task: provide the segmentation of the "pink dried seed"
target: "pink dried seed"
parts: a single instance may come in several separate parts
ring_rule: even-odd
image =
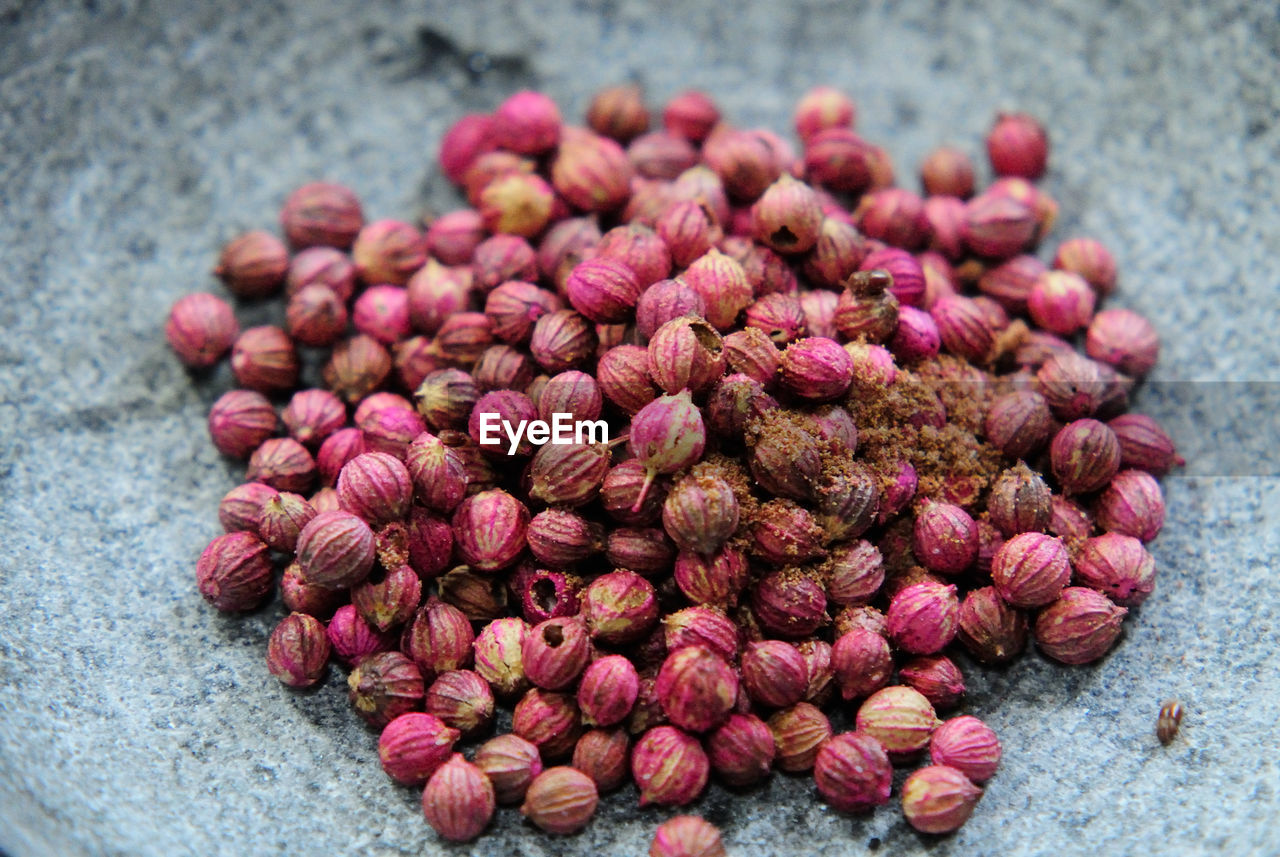
[[[481,450],[494,457],[501,458],[513,455],[524,457],[534,453],[534,444],[530,442],[527,436],[523,436],[513,452],[508,435],[511,429],[501,430],[504,423],[510,427],[526,425],[538,419],[538,409],[526,394],[504,389],[484,393],[473,406],[468,422],[468,432],[473,442],[480,446]]]
[[[641,291],[641,285],[634,271],[624,263],[597,256],[583,261],[574,268],[565,282],[565,292],[572,306],[591,321],[608,324],[624,322],[632,316]]]
[[[805,661],[795,647],[785,642],[773,640],[747,644],[742,656],[741,668],[743,687],[753,703],[769,708],[785,708],[803,700],[807,688],[808,676]]]
[[[809,511],[791,500],[772,500],[762,505],[746,527],[750,538],[749,549],[752,556],[767,563],[778,566],[796,565],[824,557],[826,534]]]
[[[295,549],[300,532],[318,513],[305,498],[291,492],[278,492],[264,500],[259,510],[258,533],[264,542],[276,550],[292,553]]]
[[[421,706],[424,693],[423,678],[417,666],[407,656],[395,651],[379,651],[365,657],[355,664],[348,678],[349,700],[359,715],[375,728],[382,728],[396,718]]]
[[[219,521],[227,533],[243,531],[256,535],[259,523],[262,503],[277,493],[271,486],[255,482],[248,482],[231,489],[221,500],[218,513]]]
[[[546,691],[540,688],[532,688],[524,694],[514,707],[512,715],[512,732],[537,746],[544,761],[548,761],[568,757],[582,732],[579,709],[570,694]]]
[[[1034,632],[1037,645],[1046,655],[1060,662],[1075,665],[1091,663],[1102,658],[1120,636],[1122,621],[1128,611],[1114,604],[1102,594],[1085,587],[1066,587],[1056,601],[1047,606],[1036,618]]]
[[[1054,270],[1043,273],[1038,279],[1027,298],[1028,311],[1033,321],[1042,328],[1063,336],[1069,336],[1077,331],[1090,325],[1095,307],[1096,296],[1092,288],[1081,276],[1067,272]]]
[[[547,372],[560,372],[575,368],[587,360],[595,352],[596,340],[594,328],[579,314],[571,310],[557,310],[539,317],[533,327],[530,350],[537,363]]]
[[[770,185],[752,207],[753,234],[756,239],[779,253],[798,254],[808,252],[817,242],[822,230],[823,214],[817,195],[811,187],[784,173],[777,181]]]
[[[875,156],[872,147],[850,129],[835,127],[817,132],[805,140],[804,157],[804,170],[807,180],[836,192],[861,193],[872,184],[872,161]]]
[[[386,572],[377,579],[372,576],[353,588],[351,595],[353,604],[368,623],[380,632],[385,632],[408,621],[418,609],[421,600],[422,590],[421,580],[413,569],[405,564]]]
[[[889,602],[887,615],[890,640],[902,649],[916,655],[931,655],[944,649],[956,634],[960,617],[960,602],[956,595],[956,587],[930,581],[924,581],[904,588]]]
[[[363,226],[362,208],[356,195],[346,187],[332,183],[312,182],[299,187],[288,196],[281,211],[280,220],[286,236],[293,247],[301,250],[315,245],[344,249],[350,247]]]
[[[794,113],[794,123],[797,136],[803,141],[828,128],[841,128],[850,129],[855,125],[856,109],[851,99],[841,91],[829,86],[816,86],[805,93],[797,103]]]
[[[384,770],[393,779],[404,785],[418,785],[426,782],[434,772],[452,756],[454,744],[460,736],[457,730],[449,727],[432,715],[418,712],[404,714],[387,724],[379,737],[378,752]]]
[[[648,373],[658,387],[670,394],[676,394],[686,389],[695,394],[709,389],[725,372],[724,342],[713,327],[705,321],[691,316],[683,316],[664,324],[655,332],[648,345]]]
[[[593,97],[585,116],[588,125],[598,133],[624,143],[648,130],[650,119],[641,88],[635,85],[616,85],[599,90]]]
[[[886,752],[874,738],[859,732],[847,732],[834,736],[821,747],[815,760],[814,773],[818,791],[827,802],[840,811],[849,812],[863,812],[888,801],[892,782],[892,767]]]
[[[537,560],[552,567],[567,568],[587,559],[601,550],[604,535],[602,527],[587,520],[576,512],[562,509],[547,509],[532,517],[526,533],[529,548]]]
[[[444,672],[465,668],[470,664],[473,653],[474,634],[470,622],[460,610],[435,597],[430,597],[419,609],[411,622],[406,628],[401,641],[401,648],[419,667],[425,677],[433,677]]]
[[[468,308],[473,277],[469,269],[447,267],[432,258],[409,279],[406,285],[408,314],[413,329],[433,336],[449,317]]]
[[[985,419],[984,428],[987,439],[1011,458],[1025,458],[1037,451],[1048,441],[1053,426],[1053,418],[1046,399],[1038,393],[1030,391],[1013,391],[997,398],[992,402]]]
[[[562,120],[558,107],[550,97],[540,92],[525,90],[512,94],[498,106],[493,115],[493,131],[495,138],[504,149],[521,154],[537,155],[552,150],[560,140]]]
[[[995,664],[1007,663],[1019,655],[1025,647],[1028,630],[1027,618],[1022,612],[1006,604],[991,586],[970,591],[961,604],[958,623],[957,638],[971,654],[982,663]]]
[[[343,299],[332,289],[325,285],[317,284],[303,287],[290,297],[286,309],[286,329],[291,337],[301,344],[318,347],[331,346],[341,339],[346,332],[349,315]]]
[[[819,286],[833,289],[838,288],[858,269],[866,254],[866,246],[863,237],[853,225],[835,217],[824,216],[813,249],[802,259],[801,270],[808,280]],[[772,286],[769,265],[777,255],[764,256],[753,251],[743,263],[757,295],[761,297],[769,293],[786,293],[788,288]],[[790,277],[785,275],[780,278],[783,283],[794,283],[794,276],[783,261],[782,266]]]
[[[701,296],[682,279],[663,280],[655,281],[642,292],[636,306],[636,322],[639,333],[646,339],[650,339],[663,324],[686,315],[705,317],[706,307]]]
[[[492,323],[485,314],[477,312],[461,312],[450,316],[444,321],[436,335],[436,346],[439,353],[449,362],[462,367],[471,367],[477,362],[482,354],[493,344],[494,338]]]
[[[492,723],[494,712],[494,699],[488,683],[476,673],[470,670],[454,670],[441,673],[425,692],[424,707],[427,713],[437,717],[448,726],[458,730],[463,736],[475,736],[488,730]]]
[[[203,597],[216,608],[222,611],[239,611],[250,610],[262,603],[271,592],[273,581],[273,569],[269,560],[267,546],[254,535],[247,532],[231,532],[213,539],[201,554],[196,567],[197,585]]]
[[[849,340],[861,340],[874,343],[887,342],[899,329],[900,309],[897,299],[891,294],[861,296],[847,289],[837,297],[833,317],[833,323],[840,336]],[[811,323],[810,332],[814,331]]]
[[[1000,176],[1011,176],[1035,180],[1040,178],[1045,173],[1049,149],[1048,136],[1042,125],[1033,117],[1025,113],[1000,113],[985,140],[988,155],[994,172]]]
[[[752,595],[751,604],[757,618],[765,629],[777,635],[789,638],[799,638],[813,633],[828,621],[824,588],[814,577],[794,568],[788,568],[768,574],[758,581]]]
[[[882,247],[867,254],[863,259],[859,267],[860,273],[883,271],[889,274],[888,293],[892,294],[900,304],[908,306],[920,306],[925,295],[925,275],[919,261],[910,253],[896,247]]]
[[[1050,456],[1053,473],[1067,494],[1084,494],[1099,490],[1109,483],[1119,470],[1121,454],[1118,439],[1107,425],[1092,419],[1080,419],[1066,425],[1054,437],[1050,445]]]
[[[702,150],[703,160],[721,179],[730,198],[746,203],[757,199],[781,174],[783,165],[778,160],[770,140],[761,132],[737,129],[722,125],[706,137]]]
[[[526,621],[535,623],[559,616],[575,615],[579,612],[581,580],[563,572],[527,567],[517,571],[514,588],[520,599],[522,614]]]
[[[763,385],[767,391],[776,387],[776,377],[781,355],[771,340],[761,330],[751,328],[729,334],[723,340],[723,347],[728,371],[743,374]]]
[[[612,791],[625,785],[629,780],[630,737],[624,728],[589,730],[582,735],[575,746],[572,758],[572,767],[588,776],[594,783],[599,792]]]
[[[571,618],[553,618],[540,623],[531,629],[523,642],[522,659],[526,675],[535,685],[550,690],[562,690],[573,684],[586,667],[590,653],[589,635],[583,623]]]
[[[812,769],[822,748],[831,739],[832,731],[828,718],[815,706],[805,702],[800,702],[793,706],[774,713],[768,720],[768,726],[773,735],[776,749],[775,763],[780,770],[790,773],[804,772]]]
[[[974,167],[971,159],[966,153],[955,148],[943,146],[933,150],[925,159],[921,166],[921,179],[925,192],[932,195],[943,195],[953,197],[966,198],[972,194],[974,187]]]
[[[972,298],[956,295],[942,298],[935,302],[930,313],[937,326],[942,344],[949,352],[976,364],[983,364],[988,360],[995,343],[995,332],[982,309]]]
[[[529,465],[527,490],[530,498],[546,504],[579,507],[594,500],[599,492],[610,465],[610,451],[607,443],[586,443],[556,444],[548,443],[539,448]]]
[[[992,577],[996,591],[1004,601],[1014,606],[1031,609],[1045,606],[1055,600],[1070,580],[1071,568],[1067,550],[1061,540],[1041,533],[1022,533],[1006,541],[993,558]]]
[[[588,824],[598,805],[598,788],[589,776],[573,767],[563,766],[545,769],[529,786],[520,811],[537,826],[548,833],[568,835],[576,832]]]
[[[976,717],[966,715],[947,720],[936,729],[931,739],[930,748],[931,761],[937,765],[947,765],[958,770],[974,783],[982,783],[994,776],[999,765],[1002,753],[1000,743],[994,732],[984,723]]]
[[[224,281],[230,291],[239,297],[251,299],[267,297],[278,291],[283,284],[289,261],[288,249],[280,239],[270,233],[260,230],[254,230],[241,235],[225,245],[213,273]]]
[[[1163,526],[1165,518],[1165,504],[1159,484],[1153,476],[1141,470],[1120,470],[1111,480],[1108,486],[1098,498],[1095,513],[1098,526],[1106,531],[1134,537],[1144,542],[1150,541],[1158,535]]]
[[[299,358],[293,342],[282,329],[269,325],[247,328],[236,338],[232,351],[231,364],[236,380],[241,386],[266,394],[280,393],[292,390],[297,385],[300,369]]]
[[[822,289],[800,292],[800,303],[805,315],[805,324],[810,337],[834,340],[838,338],[838,328],[836,322],[836,314],[839,298],[834,292]]]
[[[928,655],[915,658],[901,666],[899,670],[899,677],[902,682],[923,694],[937,710],[952,708],[959,703],[965,692],[965,686],[962,674],[953,661],[944,655]]]
[[[839,635],[831,649],[830,663],[835,681],[839,684],[843,698],[849,700],[866,697],[887,685],[893,670],[893,662],[888,642],[881,634],[862,628],[855,628]]]
[[[677,554],[675,547],[660,528],[633,528],[623,527],[612,530],[607,537],[605,555],[610,564],[616,567],[629,569],[643,575],[656,577],[670,571]]]
[[[943,574],[958,574],[970,567],[976,558],[978,547],[978,530],[973,518],[959,506],[929,501],[917,513],[913,533],[913,548],[916,556],[927,569]]]
[[[442,837],[453,842],[464,842],[477,838],[492,820],[496,803],[494,789],[488,778],[473,764],[469,762],[459,753],[455,753],[450,760],[441,766],[432,774],[425,787],[422,800],[423,810],[429,824]]]
[[[1053,268],[1074,273],[1084,278],[1100,296],[1106,296],[1115,290],[1117,276],[1116,263],[1111,253],[1097,240],[1089,238],[1076,238],[1065,241],[1059,245],[1053,260]]]
[[[470,262],[477,248],[486,235],[480,214],[472,209],[460,209],[445,213],[429,221],[423,240],[431,257],[447,265],[464,265]]]
[[[670,653],[658,673],[655,689],[664,712],[673,724],[692,732],[706,732],[723,722],[735,705],[738,693],[738,677],[734,669],[721,657],[709,649],[701,646],[687,646]]]
[[[295,392],[280,416],[291,437],[312,448],[320,445],[335,432],[343,428],[347,415],[345,406],[339,398],[330,391],[318,389],[311,389]]]
[[[365,620],[354,605],[346,604],[336,609],[327,626],[326,633],[334,654],[343,663],[355,665],[370,655],[394,650],[396,641],[394,635],[379,631]]]
[[[498,175],[483,185],[473,203],[477,205],[483,229],[493,233],[506,233],[531,238],[542,232],[552,220],[556,199],[554,189],[541,176],[520,171],[508,171]]]
[[[752,290],[744,269],[737,261],[713,248],[688,265],[681,277],[702,299],[706,308],[706,320],[721,332],[733,327],[738,316],[753,300]]]
[[[721,118],[720,112],[712,99],[707,94],[697,90],[687,90],[670,99],[662,110],[662,124],[668,131],[694,143],[702,143]]]
[[[779,376],[783,389],[795,396],[810,401],[826,401],[842,397],[852,384],[853,372],[852,359],[838,343],[831,339],[819,336],[814,336],[793,342],[782,354]]]
[[[881,189],[863,196],[855,213],[859,230],[867,237],[909,251],[919,250],[927,241],[929,236],[929,224],[925,216],[923,200],[916,193],[900,188]]]
[[[701,477],[690,475],[685,477],[673,487],[663,504],[662,518],[665,531],[681,550],[708,555],[714,553],[737,530],[739,521],[739,505],[731,486],[721,478],[713,476]]]
[[[382,452],[367,452],[352,459],[342,468],[337,481],[339,500],[343,508],[357,515],[374,527],[406,518],[413,498],[413,485],[405,465],[395,457]]]
[[[477,634],[473,644],[474,668],[478,674],[488,682],[497,694],[509,698],[526,690],[529,685],[523,670],[523,641],[528,632],[528,626],[521,618],[500,618],[491,621]]]
[[[349,404],[357,402],[381,386],[390,374],[392,367],[391,356],[385,347],[369,336],[357,335],[341,342],[335,347],[323,370],[323,377],[326,386]]]
[[[836,545],[830,552],[823,569],[827,584],[828,600],[841,605],[862,604],[871,600],[879,590],[884,578],[883,558],[878,548],[862,538]]]
[[[502,490],[488,490],[472,496],[463,501],[453,515],[452,524],[455,539],[461,557],[468,564],[482,571],[497,571],[514,563],[525,545],[525,534],[530,517],[527,507],[512,495]]]
[[[279,421],[269,400],[259,393],[247,390],[233,390],[224,394],[216,400],[210,410],[207,423],[211,440],[219,452],[230,457],[242,459],[249,457],[261,444],[275,434],[279,426]]]
[[[430,427],[437,432],[464,427],[480,396],[472,378],[468,373],[458,369],[444,369],[429,373],[415,393],[418,410]]]
[[[1085,540],[1074,557],[1075,582],[1099,590],[1121,606],[1135,607],[1142,603],[1155,587],[1156,563],[1137,538],[1116,533],[1106,534]]]
[[[726,853],[719,830],[713,825],[698,816],[690,815],[680,815],[672,818],[657,827],[648,852],[649,857],[726,857]]]
[[[408,337],[411,331],[408,307],[407,291],[401,287],[389,285],[377,285],[366,289],[355,301],[352,312],[352,322],[357,331],[370,336],[385,345],[390,345],[397,341]]]
[[[936,357],[942,345],[941,334],[933,316],[923,310],[908,306],[898,309],[896,330],[887,345],[896,358],[904,363],[915,363]]]
[[[682,806],[692,802],[702,793],[708,779],[710,766],[707,756],[696,738],[673,727],[662,725],[648,730],[637,742],[632,752],[631,767],[632,775],[640,791],[640,805]]]
[[[891,757],[909,757],[923,749],[927,745],[934,730],[939,723],[932,706],[924,696],[914,689],[903,686],[890,686],[874,693],[858,709],[856,721],[858,731],[866,733],[880,742]]]
[[[662,619],[663,657],[684,647],[695,646],[708,649],[730,663],[737,661],[740,639],[740,630],[733,620],[720,609],[701,605],[695,605],[668,614]]]
[[[497,802],[502,805],[520,804],[523,800],[529,784],[542,772],[543,766],[536,746],[515,734],[503,734],[495,737],[484,743],[475,752],[474,763],[489,779],[493,785]]]
[[[904,813],[909,823],[916,829],[925,833],[940,834],[954,832],[967,821],[983,791],[970,782],[959,770],[943,765],[932,765],[913,772],[903,786],[902,796]]]
[[[1027,203],[1008,196],[996,194],[989,190],[983,194],[968,201],[963,233],[965,243],[975,255],[1001,260],[1010,258],[1021,253],[1031,245],[1037,233],[1037,225],[1034,211]]]
[[[584,725],[607,727],[623,722],[631,713],[639,694],[639,677],[632,662],[622,655],[607,655],[591,663],[583,673],[577,692],[577,699]]]
[[[684,551],[678,555],[674,568],[674,579],[681,592],[696,604],[731,606],[736,604],[738,596],[746,585],[749,573],[746,558],[737,550],[727,545],[709,556]]]
[[[451,557],[454,543],[453,533],[448,521],[427,509],[416,506],[411,511],[405,525],[409,565],[424,579],[436,577],[445,570]]]
[[[352,246],[352,259],[360,277],[365,283],[403,285],[426,261],[426,245],[420,232],[410,224],[394,220],[379,220],[367,224],[361,228]]]

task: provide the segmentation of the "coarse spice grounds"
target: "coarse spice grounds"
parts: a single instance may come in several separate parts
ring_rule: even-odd
[[[882,148],[857,135],[855,103],[836,88],[816,87],[797,102],[794,143],[771,130],[734,127],[705,92],[681,92],[653,115],[635,86],[601,90],[578,127],[542,92],[517,92],[490,113],[462,116],[440,140],[439,165],[469,204],[422,222],[368,218],[354,190],[317,180],[282,200],[280,235],[256,229],[228,243],[213,268],[235,300],[279,300],[278,323],[242,329],[230,302],[210,293],[175,302],[164,332],[178,359],[198,373],[229,357],[237,387],[214,402],[208,428],[218,452],[247,463],[245,483],[229,492],[217,512],[223,529],[196,561],[197,589],[216,610],[259,610],[280,587],[282,620],[264,644],[268,671],[292,688],[323,682],[330,660],[346,671],[352,707],[380,736],[368,758],[406,788],[422,788],[425,819],[446,840],[471,840],[514,806],[549,836],[582,830],[606,794],[634,780],[644,805],[692,805],[712,778],[742,788],[780,771],[815,778],[818,795],[838,811],[864,813],[891,800],[893,766],[915,768],[900,790],[906,822],[928,835],[954,832],[975,810],[1004,752],[994,732],[962,707],[965,664],[1002,665],[1023,654],[1029,642],[1063,665],[1096,662],[1118,641],[1127,612],[1154,591],[1156,563],[1147,546],[1165,522],[1158,478],[1183,461],[1155,421],[1127,411],[1130,393],[1157,361],[1159,338],[1143,317],[1101,305],[1118,287],[1115,261],[1101,241],[1082,235],[1051,243],[1058,203],[1035,183],[1050,167],[1049,133],[1027,113],[1000,113],[984,141],[993,179],[979,191],[980,169],[961,148],[940,147],[921,163],[918,195]],[[558,415],[606,423],[609,432],[566,444],[486,439],[485,418],[525,423]],[[720,832],[700,818],[680,815],[657,828],[651,855],[724,855]],[[1161,713],[1160,740],[1172,740],[1182,708],[1170,703]],[[512,709],[510,734],[494,735],[496,708]],[[835,733],[829,715],[842,710],[855,731]]]

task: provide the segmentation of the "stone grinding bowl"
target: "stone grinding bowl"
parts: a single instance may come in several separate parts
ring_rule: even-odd
[[[525,86],[546,88],[575,119],[599,85],[636,78],[656,103],[689,84],[710,90],[736,123],[788,130],[792,103],[811,84],[834,83],[855,95],[863,134],[888,146],[905,185],[931,145],[957,142],[975,155],[996,108],[1018,106],[1045,118],[1055,144],[1048,186],[1063,212],[1050,243],[1080,233],[1104,238],[1122,265],[1121,291],[1112,303],[1148,314],[1163,334],[1163,360],[1136,405],[1169,423],[1192,465],[1166,481],[1169,525],[1152,547],[1161,568],[1157,593],[1127,621],[1124,641],[1100,665],[1068,669],[1031,654],[1006,670],[969,669],[965,711],[984,717],[1003,738],[1006,759],[969,824],[948,839],[915,835],[894,803],[864,818],[836,814],[817,800],[810,778],[780,775],[743,796],[713,786],[692,809],[720,826],[733,855],[883,854],[1278,853],[1277,588],[1268,578],[1280,564],[1280,491],[1272,436],[1217,418],[1239,402],[1211,381],[1278,380],[1280,225],[1273,189],[1280,24],[1266,4],[1190,4],[1157,14],[1139,2],[844,3],[394,3],[181,4],[0,0],[0,244],[5,262],[0,285],[0,847],[12,855],[328,854],[642,854],[666,810],[638,810],[633,787],[603,799],[596,821],[578,837],[548,838],[503,809],[487,836],[467,846],[443,846],[421,818],[418,791],[393,786],[376,762],[376,738],[349,710],[339,669],[312,693],[289,692],[266,673],[262,651],[279,602],[246,618],[217,616],[194,591],[193,562],[217,528],[216,503],[241,473],[212,450],[203,427],[208,404],[231,383],[226,371],[193,382],[165,349],[160,325],[178,295],[217,286],[208,273],[221,242],[245,228],[272,226],[285,193],[308,178],[329,177],[357,188],[371,215],[408,217],[458,204],[432,165],[436,144],[450,120]],[[1164,698],[1181,697],[1188,711],[1180,738],[1162,748],[1152,733],[1157,709]],[[244,308],[250,324],[279,318],[279,305]]]

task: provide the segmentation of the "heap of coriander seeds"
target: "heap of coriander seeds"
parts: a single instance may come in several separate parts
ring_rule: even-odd
[[[705,93],[686,91],[664,105],[659,131],[635,87],[600,91],[581,126],[567,125],[547,95],[519,91],[490,113],[461,117],[442,138],[439,163],[468,204],[424,223],[368,219],[352,190],[322,181],[298,188],[282,205],[282,236],[255,230],[228,243],[214,271],[237,300],[283,299],[279,324],[240,329],[231,305],[213,294],[191,294],[174,304],[165,333],[181,361],[201,370],[229,356],[236,387],[213,403],[208,429],[219,452],[248,462],[244,482],[221,501],[222,528],[197,561],[198,590],[219,611],[257,610],[279,589],[284,616],[267,641],[268,670],[292,688],[318,684],[332,660],[347,672],[351,705],[379,736],[380,765],[398,784],[423,788],[423,813],[442,838],[465,841],[483,834],[499,806],[514,806],[548,834],[571,834],[589,823],[601,795],[634,781],[641,805],[693,805],[712,779],[745,788],[779,771],[813,775],[820,797],[840,812],[866,812],[890,800],[893,766],[914,766],[899,795],[907,821],[921,832],[950,833],[967,821],[1000,763],[1001,742],[979,718],[963,714],[963,664],[1003,665],[1035,647],[1063,665],[1097,662],[1118,640],[1126,613],[1153,592],[1155,563],[1144,545],[1160,532],[1165,510],[1157,478],[1181,462],[1168,435],[1149,417],[1126,413],[1130,388],[1154,367],[1160,345],[1151,324],[1131,310],[1098,307],[1117,287],[1116,263],[1101,242],[1077,236],[1044,251],[1058,205],[1040,186],[1050,151],[1046,131],[1028,114],[1000,114],[984,142],[995,180],[976,194],[974,163],[961,149],[937,148],[919,169],[923,194],[898,186],[889,154],[856,134],[854,102],[829,86],[806,93],[794,113],[799,146],[768,130],[734,128]],[[659,828],[650,855],[724,854],[718,831],[698,817],[680,815]],[[512,734],[493,735],[496,706],[512,707]],[[833,735],[829,712],[851,712],[856,729]]]

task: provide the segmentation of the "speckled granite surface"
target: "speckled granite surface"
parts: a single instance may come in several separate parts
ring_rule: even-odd
[[[709,88],[737,122],[784,126],[793,99],[813,82],[834,82],[857,96],[864,133],[888,144],[904,175],[934,142],[957,141],[974,151],[994,107],[1017,104],[1045,117],[1056,138],[1052,188],[1065,213],[1056,235],[1096,233],[1115,247],[1124,273],[1120,302],[1151,315],[1164,335],[1164,361],[1139,406],[1173,422],[1184,445],[1231,458],[1168,480],[1169,526],[1153,547],[1162,571],[1157,593],[1128,623],[1124,643],[1100,666],[1067,670],[1031,656],[1006,672],[971,671],[967,710],[989,719],[1006,743],[1006,761],[970,824],[949,840],[916,836],[892,806],[864,819],[828,812],[805,779],[781,777],[743,799],[713,788],[696,808],[722,827],[733,855],[889,852],[895,854],[1280,853],[1277,669],[1280,484],[1256,424],[1223,385],[1174,382],[1280,381],[1280,220],[1274,188],[1280,24],[1267,4],[1189,3],[1157,15],[1138,2],[862,3],[662,3],[658,2],[410,4],[333,2],[188,4],[0,2],[0,465],[0,850],[27,855],[469,854],[641,854],[663,812],[635,810],[633,790],[609,797],[586,834],[552,841],[503,810],[487,839],[444,849],[421,819],[414,792],[392,786],[376,765],[375,738],[348,712],[338,671],[313,693],[289,693],[265,673],[261,650],[279,606],[242,620],[217,617],[194,593],[193,560],[218,529],[214,507],[238,474],[211,450],[202,427],[207,405],[229,382],[223,375],[193,384],[166,351],[158,328],[176,296],[213,285],[207,273],[219,243],[240,229],[272,223],[283,194],[303,180],[326,175],[355,186],[372,214],[403,217],[450,198],[429,167],[439,133],[466,108],[490,108],[510,89],[536,83],[577,116],[597,85],[635,76],[660,100],[687,83]],[[1157,705],[1176,694],[1189,708],[1181,739],[1162,749],[1151,734]],[[423,48],[418,29],[428,25],[458,41],[461,56]],[[1245,415],[1235,436],[1205,427],[1233,407]]]

